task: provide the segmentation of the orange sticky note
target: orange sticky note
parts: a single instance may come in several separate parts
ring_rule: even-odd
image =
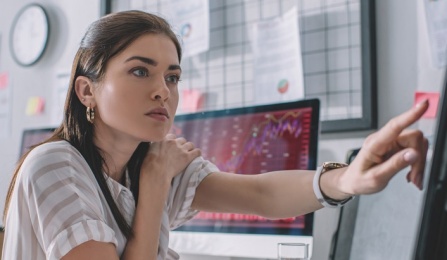
[[[182,92],[183,95],[182,100],[183,98],[183,103],[182,107],[184,111],[189,112],[195,112],[202,108],[203,106],[203,99],[204,99],[203,95],[199,90],[195,89],[187,89]]]
[[[429,103],[429,107],[425,114],[421,117],[426,118],[435,118],[437,113],[438,105],[440,96],[439,92],[415,92],[414,105],[415,105],[421,102],[426,99],[428,99]]]
[[[30,97],[28,100],[26,110],[26,115],[31,116],[35,115],[42,114],[44,110],[44,99],[40,97]]]
[[[8,73],[0,73],[0,90],[3,89],[7,88],[9,79]]]

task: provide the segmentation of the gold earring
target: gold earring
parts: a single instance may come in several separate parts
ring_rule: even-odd
[[[86,116],[88,121],[93,124],[93,123],[95,116],[95,112],[94,108],[88,107],[87,106],[86,112]]]

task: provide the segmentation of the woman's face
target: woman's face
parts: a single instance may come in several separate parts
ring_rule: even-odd
[[[105,135],[117,140],[124,138],[131,138],[138,142],[145,141],[161,141],[168,132],[173,122],[178,103],[178,83],[181,73],[179,61],[176,48],[172,40],[163,34],[147,34],[138,38],[123,51],[108,61],[104,78],[94,90],[94,95],[96,104],[95,123],[96,136],[100,138]]]

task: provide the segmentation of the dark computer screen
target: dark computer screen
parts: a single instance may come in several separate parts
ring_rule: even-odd
[[[33,129],[28,129],[24,130],[22,134],[22,138],[20,150],[20,156],[21,156],[27,152],[31,147],[39,143],[44,141],[51,136],[51,135],[55,129],[53,128],[37,128]]]
[[[429,173],[428,182],[426,186],[421,214],[421,218],[418,235],[416,239],[416,245],[414,255],[414,259],[418,260],[437,259],[447,259],[447,142],[447,73],[444,80],[443,94],[439,103],[437,121],[437,128],[435,135],[432,160]]]
[[[204,112],[177,116],[172,131],[179,136],[183,136],[201,149],[203,157],[214,163],[221,171],[239,174],[255,174],[278,170],[297,169],[315,169],[317,158],[317,146],[319,130],[319,103],[317,99],[286,103]],[[181,231],[216,232],[259,234],[304,235],[312,235],[313,213],[293,218],[277,220],[269,220],[256,216],[237,214],[213,213],[201,212],[193,220],[176,230]]]

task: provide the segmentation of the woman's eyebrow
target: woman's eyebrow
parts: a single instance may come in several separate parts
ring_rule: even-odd
[[[138,60],[143,62],[149,65],[155,66],[159,65],[157,64],[159,63],[154,60],[150,58],[139,56],[133,56],[129,58],[124,61],[127,62],[134,60]]]
[[[134,60],[138,60],[152,66],[157,66],[158,64],[158,62],[150,58],[139,56],[133,56],[129,58],[124,61],[127,62]],[[178,70],[182,71],[180,65],[175,64],[173,65],[169,65],[168,70]]]
[[[181,67],[179,66],[181,65],[170,65],[168,68],[168,70],[178,70],[182,71]]]

